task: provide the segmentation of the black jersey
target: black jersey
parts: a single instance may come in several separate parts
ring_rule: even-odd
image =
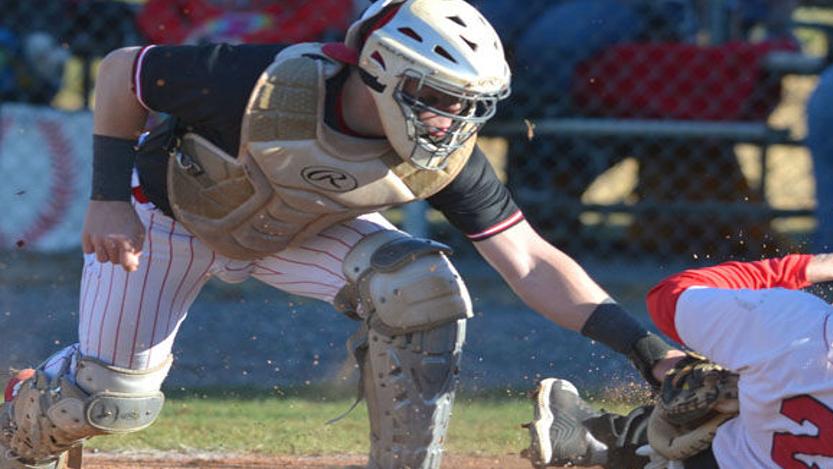
[[[222,45],[191,46],[150,46],[140,52],[134,65],[133,86],[137,98],[147,109],[167,114],[179,129],[198,133],[232,156],[238,153],[242,120],[250,93],[260,75],[272,62],[283,45]],[[524,220],[508,190],[499,180],[481,150],[476,145],[473,153],[457,177],[443,189],[426,200],[430,205],[442,212],[450,222],[474,241],[486,239]],[[157,152],[139,152],[137,165],[143,192],[159,207],[170,214],[165,182],[166,160]],[[324,123],[339,131],[347,132],[336,110],[335,102],[346,74],[346,69],[328,80]]]

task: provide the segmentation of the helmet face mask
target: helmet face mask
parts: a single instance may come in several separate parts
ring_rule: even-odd
[[[414,143],[414,147],[409,156],[412,163],[423,169],[444,169],[448,157],[478,132],[481,127],[495,114],[498,101],[508,95],[508,88],[503,94],[487,94],[468,92],[460,87],[450,87],[444,83],[433,81],[431,77],[414,70],[406,70],[394,89],[393,98],[398,104],[405,120],[408,136]],[[449,123],[441,127],[436,126],[437,121]],[[420,158],[418,149],[424,150],[424,156]]]
[[[509,95],[510,74],[500,40],[492,27],[475,8],[463,0],[390,0],[376,2],[364,16],[349,29],[346,42],[351,47],[362,47],[358,64],[362,77],[371,90],[387,138],[400,157],[423,169],[439,170],[445,167],[448,159],[470,139],[476,136],[478,131],[495,113],[497,102]]]

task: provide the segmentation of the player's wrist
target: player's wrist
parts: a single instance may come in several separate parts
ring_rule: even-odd
[[[833,281],[833,254],[829,253],[825,253],[821,254],[817,254],[812,256],[805,269],[805,276],[807,281],[814,284]]]
[[[627,357],[651,386],[655,388],[660,384],[654,373],[655,367],[667,357],[674,349],[657,336],[649,332],[642,324],[616,303],[611,300],[598,305],[581,329],[583,335],[604,344]]]
[[[93,162],[91,200],[96,201],[116,201],[129,202],[131,197],[131,178],[136,156],[135,140],[99,135],[93,135]]]

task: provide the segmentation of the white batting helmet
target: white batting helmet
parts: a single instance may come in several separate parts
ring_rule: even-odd
[[[346,39],[347,45],[360,51],[358,66],[363,79],[371,89],[388,140],[401,157],[424,169],[442,169],[450,155],[477,132],[495,112],[497,102],[510,94],[510,72],[500,39],[494,29],[478,10],[463,0],[379,0],[370,6],[358,21],[349,28]],[[450,119],[451,126],[439,133],[419,120],[418,115],[425,111]],[[460,111],[450,112],[437,107],[421,96],[443,96],[445,102],[453,102]]]

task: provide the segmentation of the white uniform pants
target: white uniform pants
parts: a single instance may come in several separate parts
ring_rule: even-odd
[[[221,256],[192,235],[181,224],[166,216],[151,204],[135,204],[136,209],[146,229],[146,237],[139,270],[131,273],[124,271],[121,266],[99,263],[93,255],[86,255],[80,291],[79,322],[79,342],[58,352],[45,362],[44,367],[49,375],[56,373],[62,361],[78,349],[85,356],[90,356],[116,366],[136,370],[151,368],[161,363],[170,353],[178,330],[203,285],[213,276],[230,283],[242,282],[250,276],[288,293],[332,302],[336,294],[347,283],[342,271],[343,258],[363,237],[380,230],[394,230],[394,226],[378,213],[369,214],[331,227],[298,246],[255,261],[238,261]]]

